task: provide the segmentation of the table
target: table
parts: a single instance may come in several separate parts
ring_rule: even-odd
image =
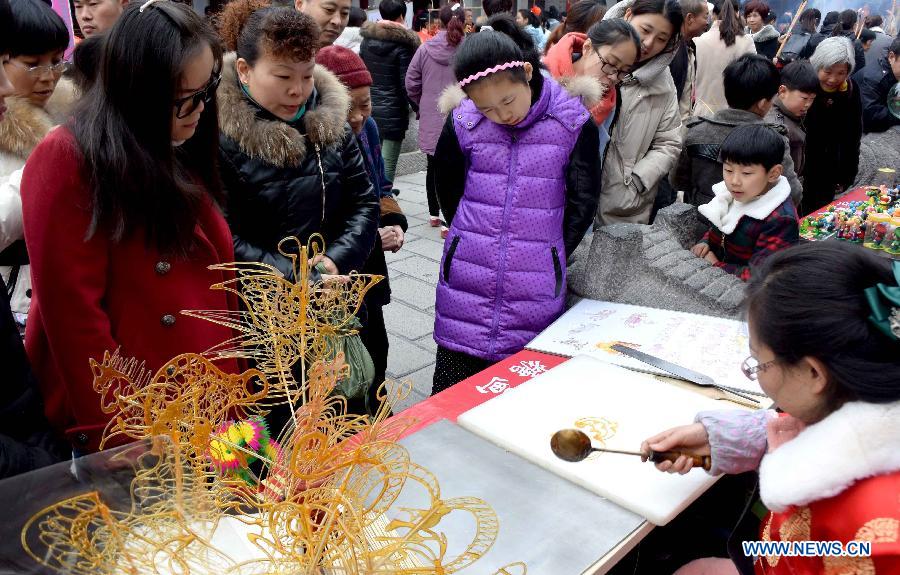
[[[416,420],[415,424],[408,428],[400,438],[404,438],[444,419],[455,422],[459,415],[499,395],[568,360],[566,357],[525,349],[499,362],[442,392],[427,399],[394,416]],[[628,554],[656,527],[647,520],[641,520],[635,525],[621,532],[619,543],[607,551],[585,570],[581,575],[604,575]],[[593,494],[587,494],[592,499],[603,499]],[[561,482],[568,482],[562,478],[557,478]]]
[[[834,205],[847,202],[858,201],[866,201],[868,198],[866,194],[868,187],[860,187],[851,190],[839,198],[817,210],[801,218],[801,222],[804,217],[817,216],[825,213]],[[883,250],[876,250],[872,249],[870,251],[882,257],[900,261],[900,255],[895,254],[891,254]],[[842,241],[835,238],[831,235],[814,238],[809,238],[801,237],[801,241],[823,241],[827,240],[834,241]]]

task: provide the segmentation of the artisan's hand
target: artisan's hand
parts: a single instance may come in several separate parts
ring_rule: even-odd
[[[706,456],[711,454],[708,434],[704,426],[700,422],[673,428],[649,438],[642,443],[641,448],[642,453],[648,454],[651,450],[656,452],[671,451],[680,451],[691,455]],[[656,464],[657,469],[663,472],[684,474],[690,471],[692,467],[692,461],[689,457],[682,455],[675,462],[665,461]],[[643,461],[647,460],[648,456],[642,456]]]
[[[321,262],[324,266],[327,274],[332,275],[338,275],[339,273],[338,269],[335,263],[328,257],[323,254],[318,254],[309,261],[310,268]]]
[[[395,253],[403,246],[405,239],[404,233],[401,227],[397,225],[390,226],[379,228],[379,233],[381,238],[383,250]]]
[[[709,245],[705,243],[697,243],[690,251],[695,255],[702,258],[706,256],[707,253],[709,253],[710,249]]]
[[[715,254],[711,251],[707,252],[703,257],[708,261],[713,264],[715,264],[719,262],[719,260]]]

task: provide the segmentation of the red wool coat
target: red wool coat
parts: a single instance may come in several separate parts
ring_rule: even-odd
[[[202,208],[194,231],[198,247],[188,259],[167,257],[145,243],[143,232],[137,231],[115,244],[101,231],[85,241],[90,218],[90,191],[79,170],[80,155],[71,132],[58,127],[34,151],[25,169],[21,187],[25,237],[31,264],[33,298],[26,333],[26,349],[43,394],[46,414],[51,424],[81,451],[95,451],[110,416],[101,412],[99,395],[94,391],[89,359],[102,359],[104,351],[120,348],[122,356],[138,358],[154,371],[179,353],[202,352],[234,336],[230,329],[179,314],[181,309],[236,310],[236,301],[230,301],[225,292],[209,290],[211,285],[230,278],[221,272],[208,269],[210,265],[234,261],[232,237],[224,217],[211,200]],[[230,362],[219,366],[229,372],[237,372],[237,364]]]

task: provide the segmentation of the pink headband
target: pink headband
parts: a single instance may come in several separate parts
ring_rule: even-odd
[[[461,88],[470,83],[497,72],[508,69],[518,67],[524,67],[526,62],[520,61],[512,61],[506,63],[497,65],[471,75],[458,82],[459,87]]]

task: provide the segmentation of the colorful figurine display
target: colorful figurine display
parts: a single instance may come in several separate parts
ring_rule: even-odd
[[[834,202],[825,209],[800,220],[800,234],[802,238],[809,240],[832,238],[861,244],[870,249],[883,250],[893,255],[900,254],[900,187],[889,188],[883,185],[879,187],[872,186],[866,190],[866,200]]]

